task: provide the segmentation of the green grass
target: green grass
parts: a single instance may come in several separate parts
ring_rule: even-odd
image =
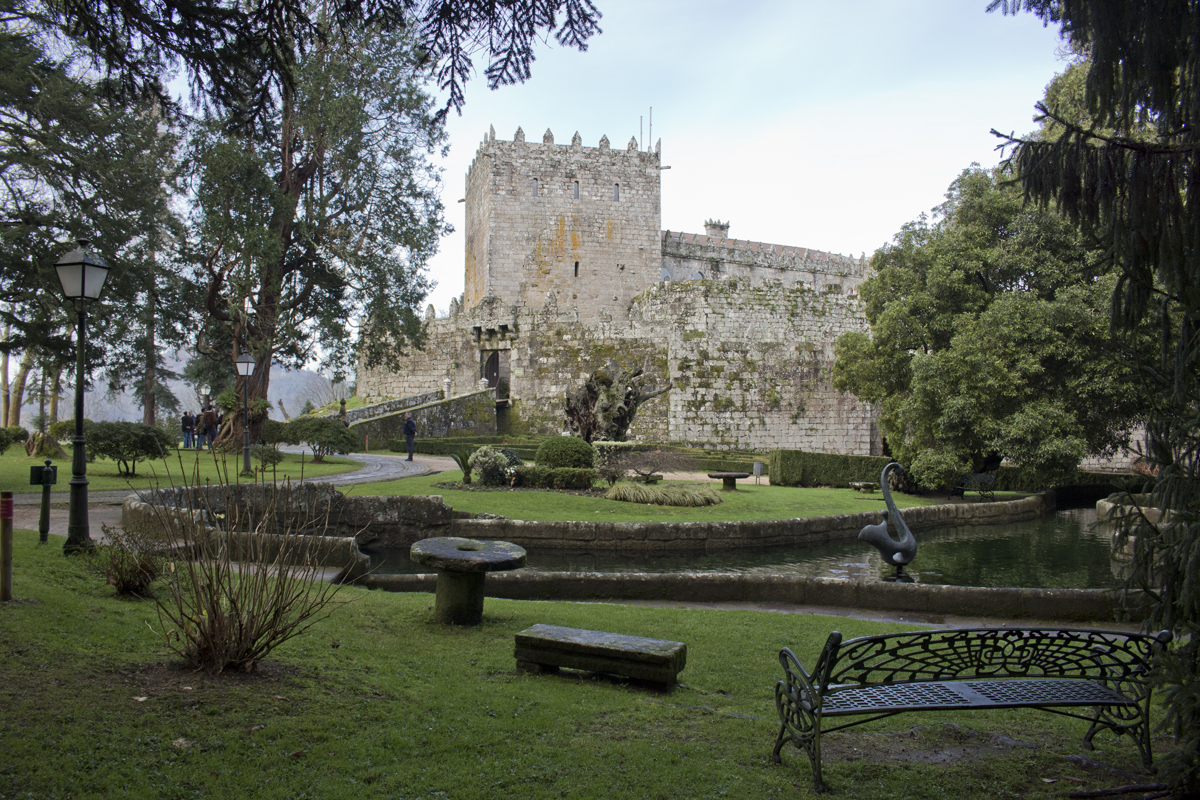
[[[82,557],[65,558],[57,547],[37,547],[34,532],[16,532],[14,602],[0,606],[0,796],[7,798],[255,798],[450,798],[457,800],[504,798],[812,798],[807,759],[790,747],[780,767],[769,760],[778,726],[772,690],[781,673],[775,653],[786,644],[810,665],[831,629],[857,636],[915,627],[828,617],[749,611],[486,600],[484,625],[474,628],[441,627],[432,622],[432,596],[390,594],[350,588],[332,618],[274,652],[256,674],[210,677],[175,664],[149,628],[160,625],[152,603],[116,599]],[[841,798],[865,798],[1062,797],[1068,790],[1104,788],[1132,782],[1101,769],[1084,770],[1066,759],[1081,756],[1140,773],[1136,749],[1126,739],[1100,734],[1097,753],[1082,748],[1083,724],[1031,711],[904,715],[825,738],[825,776]],[[674,692],[582,673],[531,676],[514,670],[513,634],[534,623],[553,623],[685,641],[689,660]]]
[[[137,463],[136,476],[129,478],[119,476],[117,463],[100,457],[87,465],[88,491],[101,491],[152,488],[159,486],[181,485],[182,481],[192,485],[235,479],[242,466],[242,451],[228,454],[217,451],[180,450],[162,459]],[[358,462],[329,456],[323,463],[313,463],[310,455],[285,454],[285,461],[267,471],[267,478],[280,480],[304,477],[317,477],[342,473],[358,468]],[[40,493],[42,487],[29,485],[30,466],[43,466],[45,458],[27,457],[19,446],[13,446],[0,457],[0,487],[19,493]],[[52,495],[67,495],[72,467],[68,446],[68,458],[53,460],[58,467],[57,482],[51,489]]]
[[[755,485],[752,479],[739,481],[737,492],[718,492],[723,501],[720,505],[700,508],[651,506],[557,492],[517,491],[467,491],[440,488],[434,484],[461,481],[461,471],[448,471],[443,473],[354,486],[352,492],[356,495],[441,495],[446,503],[457,510],[498,514],[512,519],[555,521],[603,520],[625,522],[660,522],[787,519],[882,510],[885,506],[881,494],[865,495],[850,489],[822,489],[779,487],[764,484]],[[920,497],[898,494],[893,498],[900,509],[944,502],[940,497]],[[702,484],[720,488],[718,481]],[[677,482],[683,486],[698,484]]]

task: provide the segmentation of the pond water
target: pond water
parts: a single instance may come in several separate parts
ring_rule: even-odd
[[[1110,557],[1109,534],[1092,530],[1096,517],[1094,508],[1061,510],[1030,522],[993,526],[960,526],[915,534],[920,546],[915,560],[905,570],[916,582],[965,586],[1039,588],[1114,588],[1120,584]],[[855,541],[812,546],[671,556],[610,553],[584,553],[574,550],[528,550],[528,568],[540,571],[623,572],[730,572],[764,574],[787,574],[867,580],[880,579],[894,572],[871,546]],[[371,566],[381,573],[415,574],[423,569],[409,560],[406,552],[372,551]]]

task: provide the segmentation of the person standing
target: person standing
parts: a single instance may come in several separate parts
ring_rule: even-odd
[[[185,410],[181,422],[183,437],[183,445],[184,449],[191,449],[194,443],[195,417],[190,411]]]
[[[407,461],[413,461],[415,445],[415,439],[417,430],[415,421],[409,411],[405,413],[404,433],[407,445],[408,453]]]

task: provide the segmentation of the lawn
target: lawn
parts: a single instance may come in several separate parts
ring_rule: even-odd
[[[597,495],[572,494],[564,492],[448,489],[436,485],[461,482],[461,471],[449,471],[438,474],[353,486],[354,495],[441,495],[447,504],[460,511],[491,513],[514,519],[554,521],[665,522],[787,519],[882,510],[885,506],[882,493],[863,494],[853,490],[781,487],[754,483],[752,479],[739,481],[737,492],[720,492],[723,502],[716,506],[691,508],[687,507],[649,506],[609,500]],[[945,502],[941,496],[920,497],[896,493],[892,497],[900,509]],[[706,484],[719,488],[720,482]]]
[[[242,465],[242,451],[227,454],[220,451],[177,450],[161,460],[139,462],[136,467],[136,476],[129,478],[119,476],[117,463],[100,457],[87,465],[88,491],[139,489],[170,485],[215,483],[227,479],[235,482]],[[279,480],[317,477],[342,473],[358,468],[359,463],[347,459],[328,457],[321,463],[314,463],[310,455],[285,454],[285,461],[267,470],[267,477]],[[0,487],[19,493],[40,493],[42,487],[29,485],[30,467],[44,465],[45,458],[27,457],[19,444],[0,456]],[[52,495],[67,495],[72,467],[68,446],[68,458],[54,461],[58,467],[57,482],[52,488]]]
[[[84,557],[64,558],[58,548],[37,546],[35,532],[16,532],[13,602],[0,606],[0,742],[0,796],[7,798],[449,798],[463,800],[502,798],[788,798],[813,796],[806,758],[790,748],[781,767],[769,761],[778,725],[773,703],[778,648],[787,644],[810,664],[832,628],[852,637],[911,627],[840,618],[750,611],[487,600],[483,626],[451,629],[432,623],[432,597],[344,589],[333,617],[275,651],[255,674],[212,677],[177,664],[151,630],[160,626],[152,602],[115,599]],[[1095,752],[1082,748],[1083,724],[1030,711],[904,715],[826,738],[824,773],[841,798],[1062,797],[1067,790],[1100,789],[1135,781],[1089,763],[1140,772],[1136,749],[1126,739],[1100,734]],[[513,634],[539,621],[686,641],[689,661],[674,692],[582,673],[531,676],[514,670]]]

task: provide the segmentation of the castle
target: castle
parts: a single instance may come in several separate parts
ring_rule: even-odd
[[[833,342],[842,332],[866,329],[856,289],[866,276],[867,261],[805,249],[728,238],[728,224],[708,222],[705,235],[661,231],[661,139],[652,152],[640,150],[635,138],[621,151],[603,137],[596,148],[584,147],[577,132],[569,145],[557,145],[548,129],[539,143],[527,141],[519,128],[511,142],[497,140],[493,128],[481,144],[466,178],[465,292],[442,319],[429,307],[427,349],[409,353],[403,372],[359,369],[358,394],[367,402],[444,390],[447,397],[476,389],[482,379],[496,388],[500,427],[514,432],[555,433],[562,430],[565,393],[596,370],[616,365],[645,368],[650,385],[672,383],[672,390],[641,407],[629,438],[735,449],[784,448],[866,455],[880,453],[881,443],[872,407],[831,387]]]

